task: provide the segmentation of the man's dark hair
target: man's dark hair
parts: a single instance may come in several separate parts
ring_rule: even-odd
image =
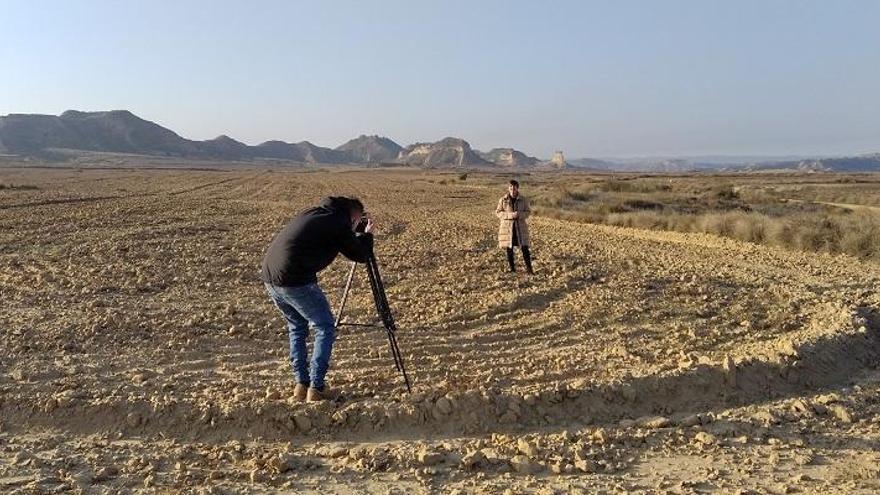
[[[356,210],[362,213],[366,210],[363,204],[359,199],[355,197],[350,197],[352,198],[347,198],[349,202],[349,210]]]
[[[516,180],[510,180],[508,184],[514,186],[519,187],[519,182]]]

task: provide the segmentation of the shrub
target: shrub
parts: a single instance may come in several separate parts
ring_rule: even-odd
[[[599,189],[606,192],[627,192],[631,191],[632,187],[630,182],[617,179],[609,179],[599,185]]]
[[[624,205],[634,209],[641,210],[660,210],[664,209],[664,204],[652,201],[637,199],[629,200],[624,202]]]
[[[739,195],[736,189],[732,185],[727,184],[718,186],[711,190],[713,196],[719,199],[724,200],[732,201],[733,200],[739,199]]]

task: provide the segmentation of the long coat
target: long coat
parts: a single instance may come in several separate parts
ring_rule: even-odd
[[[520,194],[514,199],[507,194],[499,200],[496,210],[496,215],[500,221],[498,235],[498,244],[500,248],[508,248],[513,247],[513,233],[514,225],[516,226],[518,243],[519,246],[529,246],[529,232],[526,220],[531,212],[528,200]]]

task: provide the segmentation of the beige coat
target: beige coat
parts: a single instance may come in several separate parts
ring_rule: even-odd
[[[506,195],[499,200],[496,210],[496,215],[500,221],[498,236],[498,245],[502,248],[507,248],[512,247],[514,225],[516,225],[519,243],[520,246],[529,246],[529,232],[526,220],[531,212],[528,200],[520,194],[514,202],[508,195]]]

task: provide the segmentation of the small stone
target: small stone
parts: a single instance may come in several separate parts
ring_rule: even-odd
[[[296,459],[294,455],[289,453],[279,453],[278,455],[274,456],[267,461],[266,466],[267,467],[276,473],[283,473],[295,469],[296,463]]]
[[[683,417],[679,423],[681,425],[679,426],[688,427],[697,425],[701,423],[699,416],[694,414]]]
[[[417,458],[418,462],[424,466],[433,466],[441,463],[445,460],[445,456],[441,453],[433,451],[426,450],[422,450],[417,454]]]
[[[307,415],[301,413],[294,416],[294,422],[299,430],[306,432],[310,431],[312,427],[312,423],[310,419]]]
[[[462,458],[461,462],[461,466],[465,469],[471,470],[472,469],[477,469],[481,467],[486,464],[487,460],[486,456],[482,452],[478,450],[474,450],[469,452]]]
[[[799,413],[805,413],[812,412],[812,408],[809,403],[803,400],[798,399],[793,402],[791,406],[792,410]]]
[[[837,402],[841,402],[841,397],[835,393],[825,394],[820,396],[816,398],[816,402],[820,404],[827,405]]]
[[[535,444],[524,439],[520,438],[517,442],[517,449],[520,453],[533,458],[539,455],[540,451]]]
[[[694,438],[695,442],[699,444],[706,445],[713,445],[717,442],[715,436],[709,433],[701,431],[696,434]]]
[[[592,473],[596,472],[596,467],[597,469],[596,463],[592,461],[587,459],[580,459],[575,461],[574,468],[584,473]]]
[[[638,425],[644,428],[656,429],[668,427],[671,421],[667,418],[662,416],[646,416],[637,419],[636,421]]]
[[[772,486],[772,492],[778,494],[786,494],[793,493],[794,489],[790,486],[784,483],[778,483]]]
[[[766,426],[779,423],[779,420],[769,411],[760,411],[751,416],[753,419],[761,423]]]
[[[829,413],[842,423],[846,423],[848,424],[854,422],[853,416],[847,408],[840,404],[834,404],[828,407]]]
[[[523,474],[533,474],[539,472],[541,469],[541,465],[535,462],[525,455],[515,455],[510,461],[511,467],[517,472]]]
[[[330,448],[327,452],[327,457],[334,458],[338,458],[345,457],[348,453],[349,449],[339,446]]]

